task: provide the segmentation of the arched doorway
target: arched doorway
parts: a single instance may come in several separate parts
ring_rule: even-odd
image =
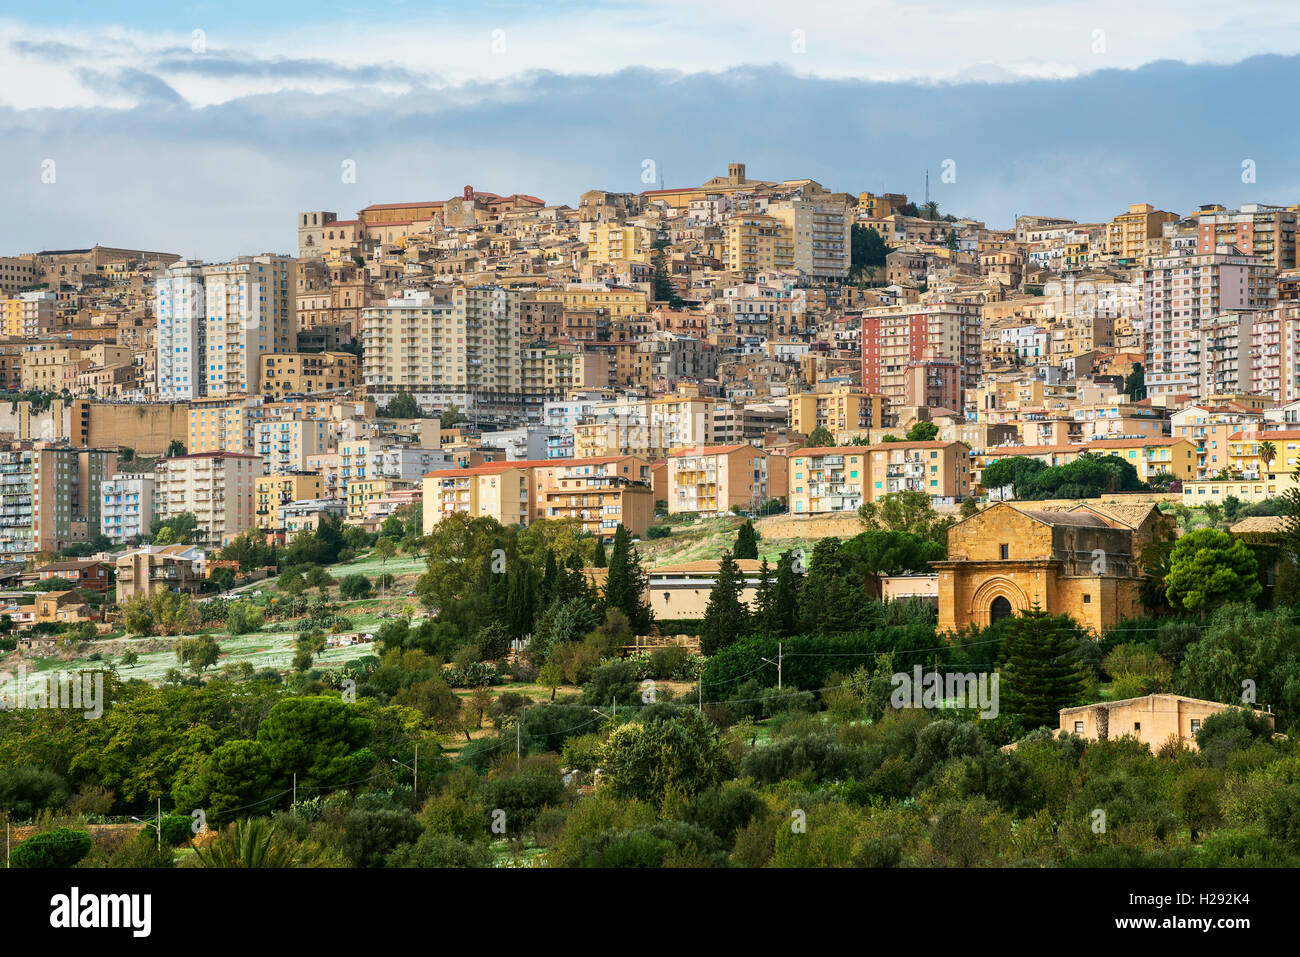
[[[1012,616],[1012,607],[1010,601],[1004,596],[995,597],[990,605],[989,620],[991,625]]]

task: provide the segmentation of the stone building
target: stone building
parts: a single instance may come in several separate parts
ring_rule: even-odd
[[[1142,613],[1139,597],[1140,572],[1136,561],[1146,543],[1172,534],[1168,523],[1154,506],[1108,506],[1080,503],[1066,509],[1030,503],[997,503],[949,529],[948,561],[932,563],[939,576],[939,630],[956,632],[971,624],[981,627],[1036,606],[1052,614],[1067,614],[1096,634],[1112,622]]]

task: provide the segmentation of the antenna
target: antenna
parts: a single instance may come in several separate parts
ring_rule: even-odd
[[[928,206],[929,200],[929,173],[927,168],[925,172],[925,202]]]

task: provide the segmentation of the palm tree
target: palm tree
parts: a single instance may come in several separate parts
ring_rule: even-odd
[[[1264,463],[1265,471],[1267,472],[1271,463],[1276,457],[1276,451],[1275,447],[1271,441],[1263,441],[1258,448],[1258,457]]]
[[[933,221],[938,219],[938,202],[932,200],[925,203],[923,207],[925,212],[925,218]]]
[[[294,845],[279,838],[274,827],[262,818],[238,820],[205,849],[195,845],[196,858],[201,866],[216,868],[284,868],[298,866],[301,862],[297,849]]]

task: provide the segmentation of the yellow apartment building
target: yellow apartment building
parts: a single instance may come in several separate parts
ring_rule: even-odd
[[[828,392],[799,393],[790,396],[791,429],[808,436],[819,427],[824,427],[838,437],[841,432],[883,428],[886,397],[881,394],[872,394],[847,386],[837,386]]]
[[[963,442],[896,442],[865,446],[849,446],[799,449],[790,454],[790,511],[796,514],[814,514],[855,511],[863,503],[877,500],[885,495],[905,491],[919,491],[929,495],[933,504],[954,504],[971,495],[974,483],[970,450]]]
[[[322,498],[324,493],[324,482],[319,472],[301,472],[292,474],[263,475],[255,480],[255,514],[258,528],[271,529],[282,527],[279,512],[279,505],[295,501]]]
[[[491,517],[503,525],[527,525],[529,510],[529,481],[527,469],[517,467],[515,463],[491,463],[469,468],[439,470],[426,474],[423,479],[423,528],[425,534],[430,534],[433,528],[444,516],[459,512],[467,514],[473,518]]]
[[[264,395],[273,400],[294,394],[313,394],[334,390],[355,388],[361,384],[360,360],[356,355],[346,352],[325,352],[321,353],[281,353],[261,356],[261,390]]]
[[[596,264],[606,264],[619,260],[630,260],[640,262],[650,262],[653,252],[652,245],[656,237],[655,231],[640,226],[601,223],[591,226],[587,241],[589,262]]]
[[[1279,479],[1289,483],[1291,474],[1297,471],[1297,461],[1300,456],[1300,430],[1281,430],[1270,432],[1233,432],[1228,443],[1228,467],[1243,477],[1250,479],[1263,479],[1277,484]],[[1272,446],[1272,459],[1266,463],[1264,453],[1268,447]],[[1286,486],[1279,485],[1282,491]]]
[[[1106,247],[1109,254],[1128,260],[1142,261],[1146,254],[1148,240],[1161,237],[1163,223],[1179,219],[1176,213],[1157,210],[1148,203],[1130,204],[1127,213],[1117,215],[1107,224],[1106,237]]]

